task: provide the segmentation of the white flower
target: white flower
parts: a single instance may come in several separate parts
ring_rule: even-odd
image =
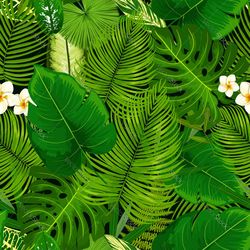
[[[244,106],[246,111],[250,114],[250,83],[248,82],[242,82],[240,86],[240,90],[241,94],[238,95],[236,99],[236,103],[241,106]]]
[[[14,94],[12,94],[14,89],[13,86],[13,84],[9,81],[0,84],[0,114],[2,114],[7,110],[8,106],[14,106],[15,100],[14,102],[15,98]]]
[[[231,97],[232,97],[233,93],[239,90],[239,86],[236,82],[236,78],[235,75],[229,75],[228,77],[226,76],[220,76],[220,80],[219,78],[220,84],[217,91],[225,93],[223,92],[225,92],[226,96]]]
[[[18,115],[23,114],[26,116],[28,115],[28,103],[30,102],[34,105],[36,105],[32,100],[30,97],[28,90],[26,88],[22,90],[19,95],[15,95],[16,97],[14,110],[14,114]]]

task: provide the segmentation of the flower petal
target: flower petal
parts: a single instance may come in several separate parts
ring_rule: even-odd
[[[228,76],[228,81],[232,82],[236,82],[236,76],[233,74],[232,74]]]
[[[8,104],[7,100],[5,99],[3,99],[0,103],[0,114],[2,114],[7,110]]]
[[[19,95],[21,99],[26,99],[30,97],[29,93],[27,88],[24,88],[20,93]]]
[[[237,102],[235,103],[241,106],[245,106],[247,103],[247,101],[245,97],[241,94],[239,94],[236,98],[235,102]]]
[[[28,98],[29,103],[34,104],[32,105],[37,106],[35,102],[31,99],[31,97]]]
[[[24,109],[20,106],[15,106],[14,109],[14,114],[19,115],[23,113]]]
[[[250,83],[248,82],[242,82],[240,86],[240,90],[241,94],[246,95],[246,94],[250,94]]]
[[[220,76],[219,80],[220,82],[220,84],[227,84],[227,76]]]
[[[231,84],[234,92],[238,91],[239,90],[239,86],[236,82],[232,82]]]
[[[233,93],[233,91],[234,90],[230,89],[225,92],[225,93],[227,97],[232,97]]]
[[[221,92],[226,92],[227,90],[227,88],[225,84],[220,84],[218,88],[218,91]]]
[[[23,108],[23,113],[26,117],[28,114],[28,108],[27,106],[24,110]]]
[[[245,107],[245,109],[249,115],[250,113],[250,104],[247,104]]]
[[[7,94],[6,96],[7,98],[6,97],[8,104],[8,106],[12,107],[13,106],[20,104],[20,101],[18,95],[11,94]]]
[[[14,89],[12,82],[8,81],[6,83],[5,81],[2,85],[2,90],[1,88],[2,92],[7,93],[8,93],[12,94]]]

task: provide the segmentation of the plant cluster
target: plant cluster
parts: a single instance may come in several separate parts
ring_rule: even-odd
[[[250,245],[250,90],[250,48],[249,44],[250,28],[249,4],[247,0],[151,0],[0,0],[0,248],[24,250],[120,250],[124,249],[159,250],[198,250],[213,249],[250,250]]]

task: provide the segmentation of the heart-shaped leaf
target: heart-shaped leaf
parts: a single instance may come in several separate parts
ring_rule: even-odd
[[[62,175],[70,175],[81,166],[82,160],[82,156],[84,151],[97,154],[108,152],[114,146],[116,137],[115,129],[113,124],[109,123],[109,115],[102,101],[95,92],[87,92],[72,76],[62,73],[57,73],[38,65],[35,68],[35,72],[29,86],[29,90],[31,97],[37,106],[30,104],[29,107],[28,118],[30,122],[28,129],[31,142],[45,164],[48,168]]]

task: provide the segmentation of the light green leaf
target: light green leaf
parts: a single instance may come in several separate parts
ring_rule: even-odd
[[[64,7],[64,23],[62,28],[61,33],[69,42],[82,49],[86,49],[93,46],[99,45],[112,31],[112,26],[116,25],[119,19],[118,9],[117,9],[113,0],[81,0],[77,6],[71,3],[65,4]]]
[[[30,104],[29,108],[28,117],[30,124],[28,128],[30,139],[34,147],[48,168],[54,172],[61,175],[69,175],[74,173],[81,165],[83,159],[83,152],[87,152],[101,154],[109,151],[115,145],[116,135],[114,125],[108,122],[109,115],[103,103],[94,91],[88,92],[72,77],[63,73],[57,73],[37,65],[35,68],[35,72],[29,86],[29,90],[31,97],[37,106]]]
[[[28,137],[28,133],[26,129],[26,122],[24,117],[15,115],[11,110],[9,110],[0,116],[0,154],[1,158],[0,163],[0,182],[3,194],[11,201],[18,199],[28,188],[33,179],[29,174],[30,168],[33,166],[44,166],[41,160],[36,153],[33,148]]]
[[[15,209],[11,203],[2,190],[0,190],[0,209],[7,210],[9,212],[15,213]]]
[[[32,11],[28,8],[24,9],[22,13],[19,16],[18,10],[18,6],[14,0],[1,0],[0,3],[0,82],[5,81],[12,81],[14,85],[26,86],[32,76],[34,68],[33,69],[34,64],[44,64],[46,61],[48,38],[41,30]]]
[[[226,0],[222,1],[214,0],[163,0],[152,0],[152,10],[160,17],[164,19],[169,20],[179,21],[183,24],[195,24],[209,31],[213,39],[221,39],[236,27],[240,20],[236,16],[240,13],[244,6],[249,0]]]
[[[202,249],[203,250],[209,249],[210,250],[226,249],[235,250],[248,250],[250,245],[250,212],[239,208],[231,208],[221,213],[219,210],[214,210],[208,209],[201,212],[200,213],[196,212],[189,213],[181,217],[177,220],[164,231],[158,235],[156,239],[153,242],[153,250],[167,250],[171,249],[186,250]]]

